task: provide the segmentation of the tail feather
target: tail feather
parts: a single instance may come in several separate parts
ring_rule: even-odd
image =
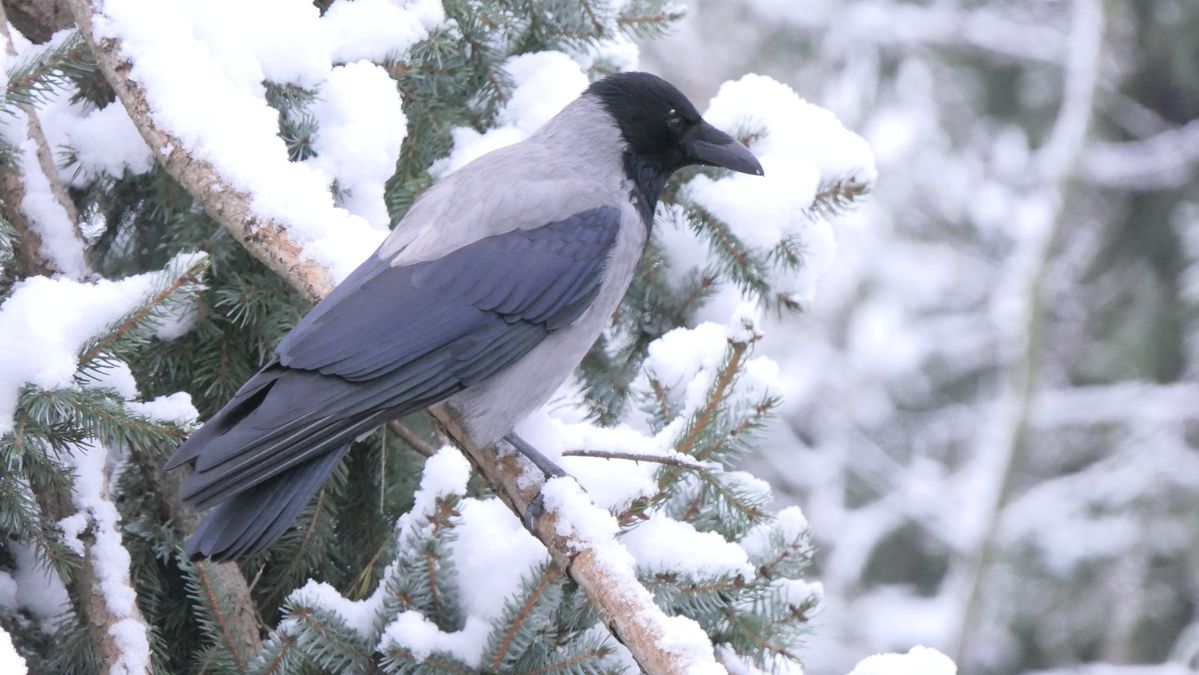
[[[256,489],[235,495],[211,510],[203,520],[188,544],[187,553],[191,560],[208,558],[218,562],[232,560],[261,551],[279,538],[320,488],[349,449],[348,444],[306,463],[292,468],[266,481]]]

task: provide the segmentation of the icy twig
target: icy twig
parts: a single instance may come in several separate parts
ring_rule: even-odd
[[[254,256],[280,275],[311,300],[319,300],[332,289],[331,274],[317,262],[301,260],[301,247],[289,236],[286,224],[260,217],[251,210],[251,195],[234,189],[210,163],[200,161],[173,135],[154,121],[142,86],[130,79],[131,63],[122,55],[120,40],[107,38],[97,43],[93,30],[94,0],[69,0],[79,28],[94,51],[98,65],[154,154],[173,177]],[[686,620],[665,616],[629,569],[609,563],[594,542],[567,528],[568,535],[558,533],[563,522],[552,508],[535,522],[534,529],[558,565],[582,587],[614,635],[625,644],[643,669],[652,674],[694,672],[724,672],[711,658],[712,646],[697,627],[677,625]],[[463,449],[509,507],[522,516],[541,487],[524,475],[524,466],[514,453],[501,454],[494,446],[478,447],[465,432],[460,420],[441,405],[430,411],[449,436]],[[612,537],[601,544],[620,547]],[[702,659],[705,648],[709,663],[699,664]]]

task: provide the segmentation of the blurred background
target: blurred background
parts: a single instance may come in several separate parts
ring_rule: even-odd
[[[690,0],[689,16],[674,35],[644,44],[642,65],[676,82],[697,101],[706,101],[723,80],[758,71],[787,83],[867,138],[877,155],[881,179],[869,204],[837,222],[838,258],[806,313],[773,326],[763,349],[784,365],[786,414],[752,470],[773,482],[785,502],[802,505],[813,525],[826,601],[804,659],[811,674],[845,673],[862,654],[927,644],[954,656],[965,675],[1013,672],[1164,675],[1199,669],[1199,173],[1199,1],[1184,0]]]

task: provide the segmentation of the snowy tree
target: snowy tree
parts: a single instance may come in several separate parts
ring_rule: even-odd
[[[526,137],[599,76],[638,66],[637,39],[657,36],[679,20],[680,10],[664,0],[528,2],[501,0],[208,1],[70,0],[66,5],[7,2],[4,118],[0,127],[0,340],[0,625],[33,672],[448,672],[537,673],[786,671],[797,667],[821,589],[803,578],[811,555],[808,522],[797,507],[774,511],[770,486],[732,465],[753,447],[787,387],[773,361],[754,353],[765,340],[759,315],[792,312],[810,302],[833,254],[832,219],[866,195],[876,179],[871,149],[832,115],[771,78],[750,75],[728,83],[706,108],[707,119],[737,133],[763,161],[766,179],[692,170],[667,186],[649,252],[620,311],[573,379],[519,431],[574,476],[545,481],[519,457],[498,447],[474,447],[446,411],[433,410],[442,439],[424,414],[392,422],[361,441],[291,530],[272,548],[237,565],[188,561],[180,546],[198,520],[178,499],[179,474],[163,474],[162,463],[198,420],[208,417],[265,361],[289,326],[370,253],[428,185],[480,154]],[[545,513],[521,525],[535,496],[544,498]],[[923,651],[905,658],[953,671]],[[738,301],[713,310],[710,300],[733,294]]]
[[[845,672],[864,651],[900,650],[922,642],[955,656],[965,673],[1191,673],[1199,656],[1195,609],[1196,412],[1199,408],[1199,337],[1197,169],[1199,4],[1183,1],[745,0],[699,2],[677,37],[649,47],[645,61],[698,92],[747,67],[770,74],[862,131],[876,152],[882,179],[867,206],[838,223],[839,257],[805,316],[765,327],[792,339],[764,352],[778,360],[785,389],[782,425],[747,465],[804,507],[813,524],[826,605],[808,660],[814,672]]]

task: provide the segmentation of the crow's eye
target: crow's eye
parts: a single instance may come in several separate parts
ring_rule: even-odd
[[[683,120],[674,109],[669,111],[666,123],[669,130],[673,133],[678,134],[683,131],[685,124]]]

